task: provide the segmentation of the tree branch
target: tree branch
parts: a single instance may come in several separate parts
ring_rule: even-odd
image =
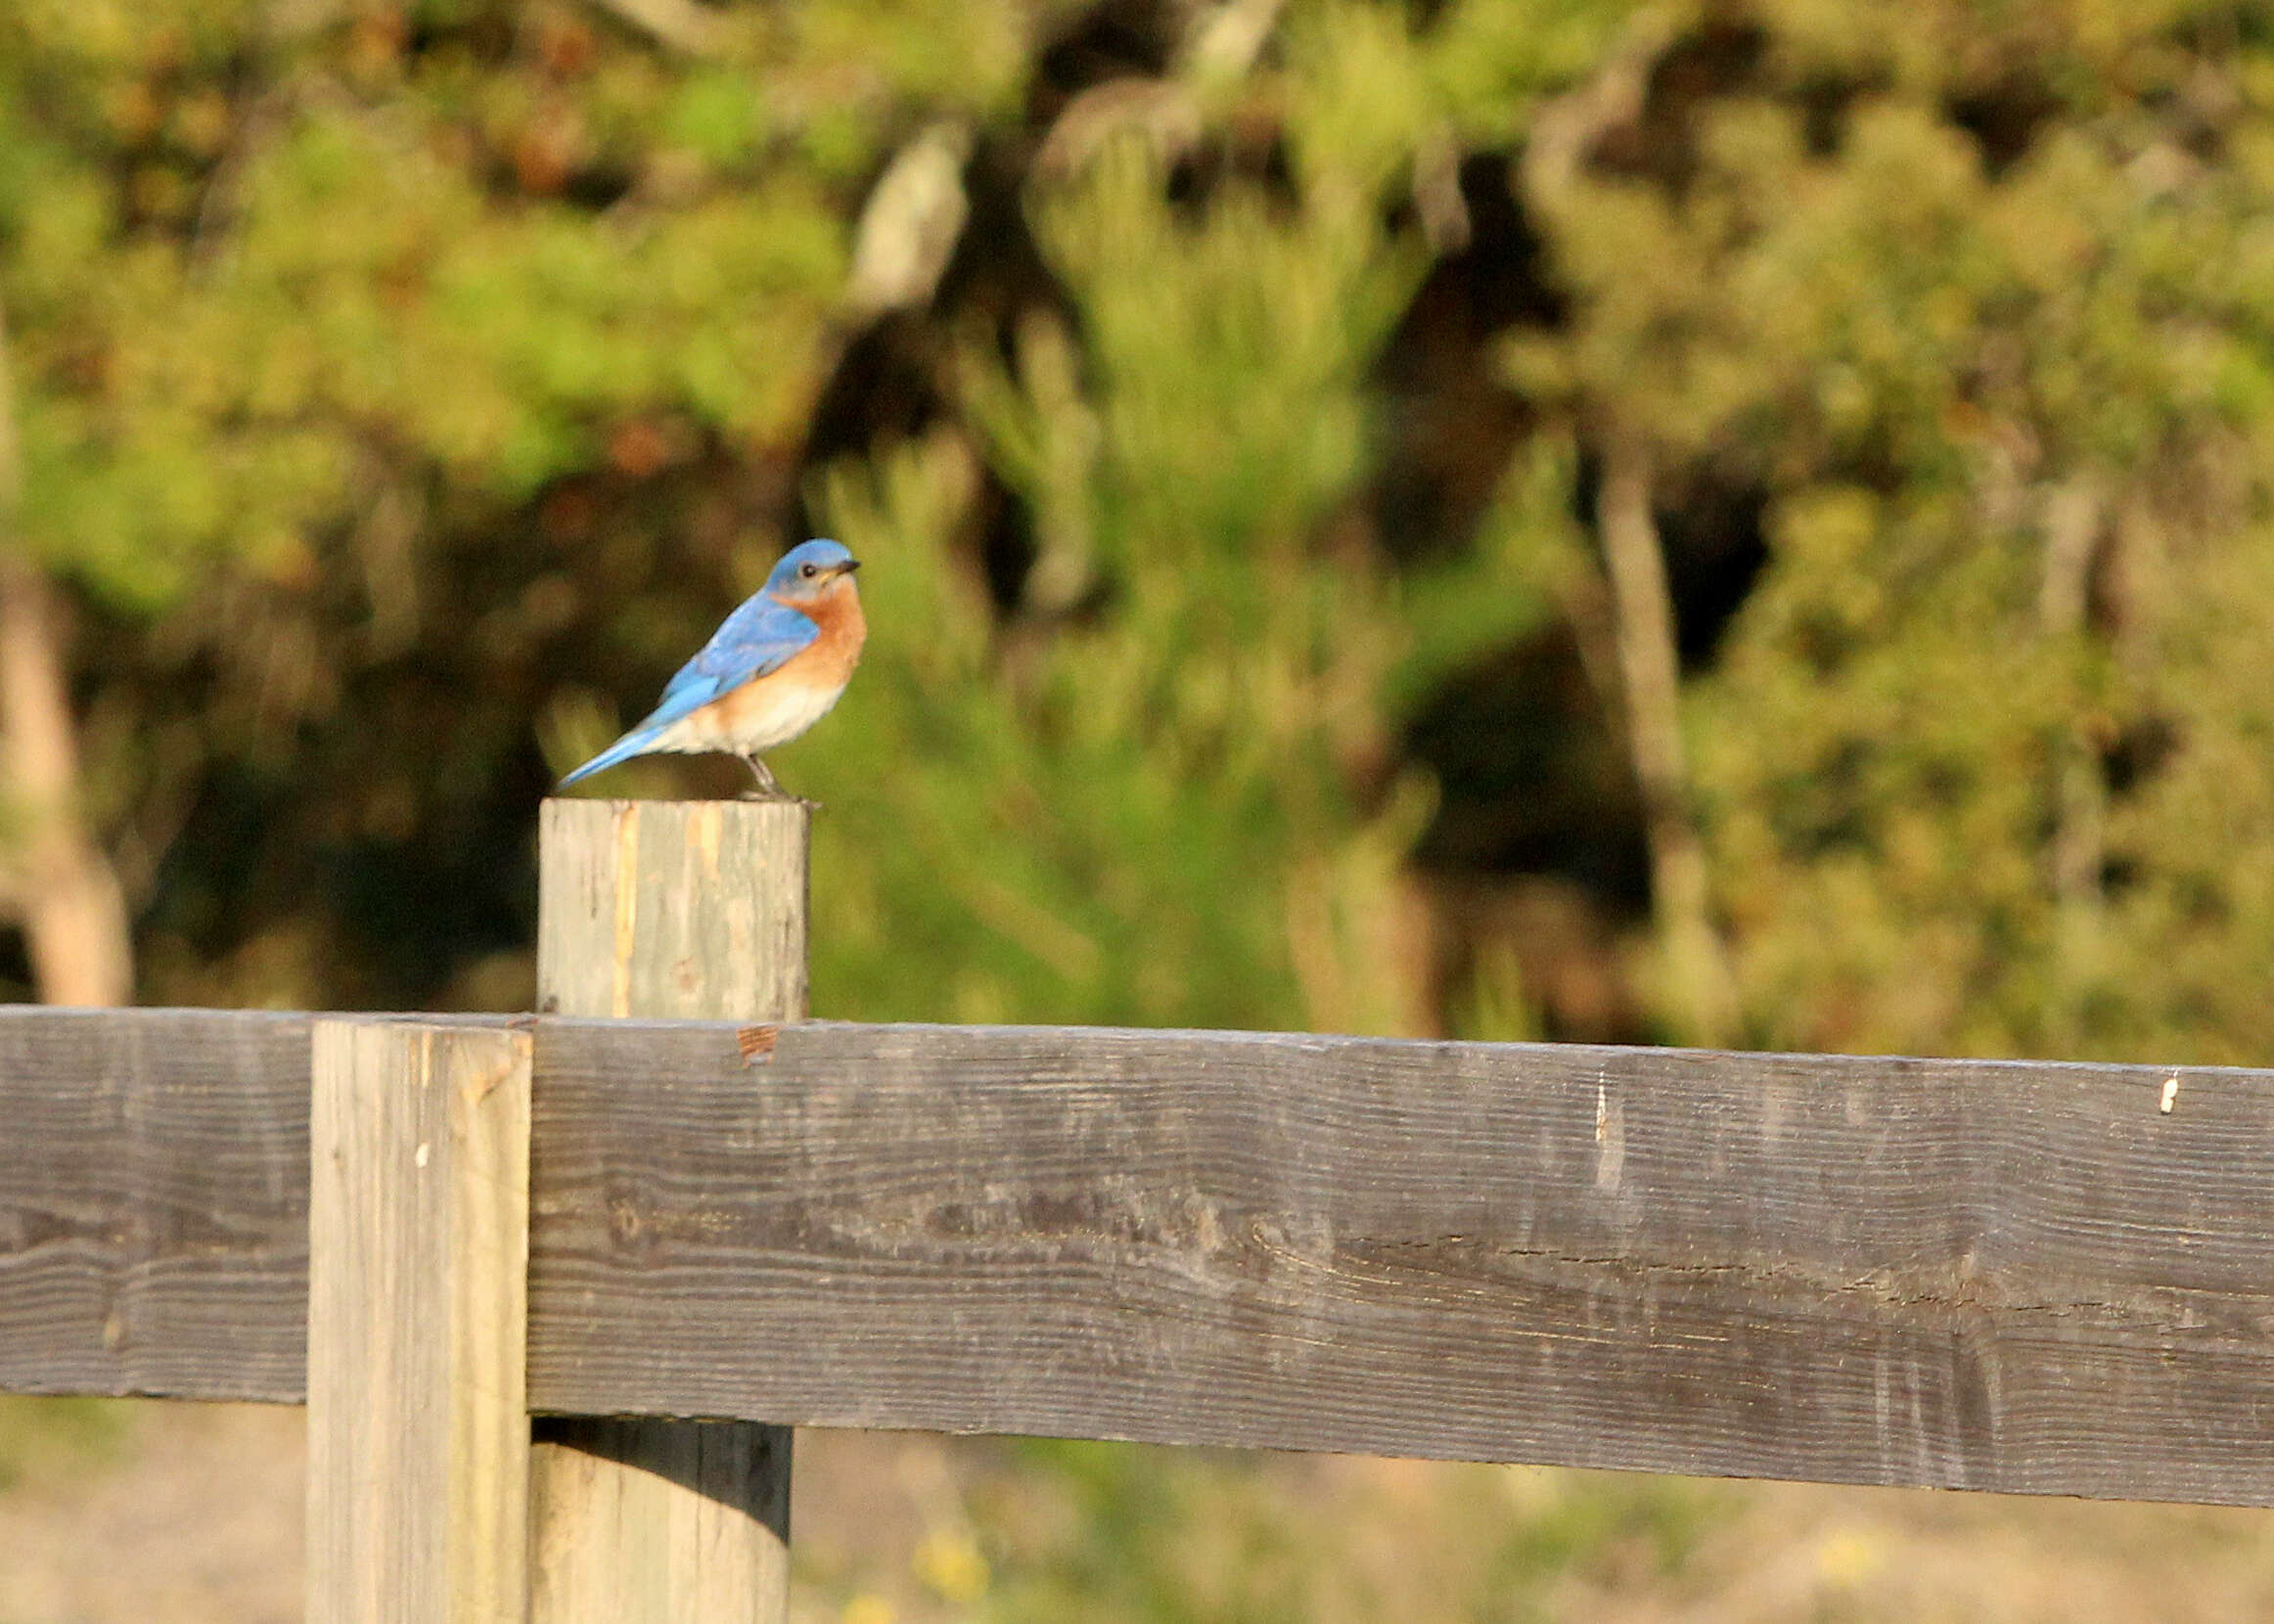
[[[2103,908],[2102,869],[2105,862],[2107,800],[2097,747],[2082,717],[2071,725],[2062,746],[2056,789],[2056,817],[2052,857],[2058,929],[2055,1026],[2065,1041],[2074,1041],[2078,1005],[2097,953]],[[2043,633],[2058,644],[2069,644],[2084,635],[2091,573],[2106,516],[2102,496],[2090,478],[2078,477],[2054,489],[2047,499],[2044,519],[2045,552],[2038,615]]]
[[[1736,1028],[1734,987],[1723,945],[1712,922],[1705,853],[1687,808],[1687,779],[1679,716],[1678,646],[1660,541],[1650,505],[1656,457],[1641,432],[1615,422],[1607,439],[1597,517],[1614,605],[1616,642],[1630,752],[1643,802],[1655,905],[1661,936],[1671,1003],[1692,1041],[1710,1046],[1727,1045]]]
[[[594,0],[599,8],[667,50],[692,58],[706,58],[717,54],[719,41],[713,15],[691,0]]]
[[[17,528],[22,493],[22,467],[10,390],[6,325],[0,312],[0,733],[18,810],[25,822],[14,859],[22,874],[24,925],[37,994],[44,1003],[87,1006],[128,1003],[132,986],[131,948],[123,897],[116,876],[80,824],[77,750],[49,584],[25,557]]]

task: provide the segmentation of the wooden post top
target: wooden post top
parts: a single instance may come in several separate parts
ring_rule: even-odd
[[[538,982],[541,1013],[603,1016],[796,1021],[807,1015],[807,859],[811,808],[798,800],[670,801],[554,798],[543,803],[540,826],[541,879]]]

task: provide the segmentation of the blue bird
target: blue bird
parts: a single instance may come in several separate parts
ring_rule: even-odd
[[[816,538],[792,550],[778,563],[759,591],[731,613],[701,651],[670,680],[656,710],[602,752],[562,779],[565,787],[632,757],[652,753],[732,753],[746,761],[766,797],[785,795],[759,755],[804,733],[832,708],[849,682],[867,631],[852,574],[859,564],[838,542]]]

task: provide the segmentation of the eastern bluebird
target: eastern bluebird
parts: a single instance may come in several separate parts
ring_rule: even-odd
[[[833,707],[848,683],[867,632],[852,574],[859,564],[841,544],[817,538],[796,547],[777,564],[761,589],[733,612],[699,653],[670,680],[656,710],[608,748],[564,777],[564,787],[636,755],[651,753],[732,753],[745,759],[765,796],[784,795],[759,753],[802,735]]]

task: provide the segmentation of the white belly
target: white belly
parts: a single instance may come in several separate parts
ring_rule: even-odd
[[[654,749],[670,752],[757,754],[799,737],[827,714],[842,694],[844,684],[827,686],[760,681],[738,690],[681,720],[659,738]]]

